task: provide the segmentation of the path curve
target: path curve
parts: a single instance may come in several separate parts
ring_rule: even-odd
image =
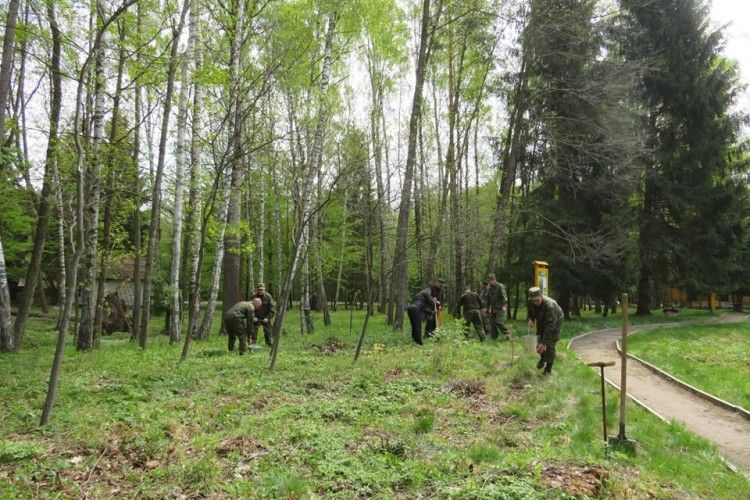
[[[686,389],[657,375],[635,359],[629,358],[627,362],[627,392],[629,397],[667,421],[675,420],[683,424],[686,428],[716,444],[720,452],[730,463],[743,470],[746,474],[750,473],[750,421],[737,413],[698,396]],[[583,362],[614,361],[616,366],[605,368],[605,377],[610,384],[620,388],[620,357],[615,343],[622,337],[622,328],[614,328],[586,333],[572,339],[569,346],[580,358]],[[672,323],[629,326],[628,331],[629,336],[640,330],[679,325]],[[747,317],[739,314],[729,314],[718,319],[719,322],[742,321]]]

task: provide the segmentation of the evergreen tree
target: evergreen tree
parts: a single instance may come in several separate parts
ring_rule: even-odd
[[[730,148],[736,141],[738,121],[730,112],[736,89],[736,67],[720,55],[722,44],[721,32],[710,27],[707,3],[699,0],[622,0],[622,6],[630,14],[630,58],[640,63],[639,93],[645,108],[643,117],[647,148],[642,160],[644,164],[640,211],[638,313],[648,314],[659,285],[670,283],[685,286],[690,290],[707,292],[717,285],[717,272],[729,259],[733,243],[738,243],[742,237],[742,220],[731,209],[740,194],[729,157]]]

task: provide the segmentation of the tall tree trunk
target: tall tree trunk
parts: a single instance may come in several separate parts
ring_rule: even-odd
[[[53,179],[55,185],[56,205],[58,216],[58,241],[59,249],[58,253],[59,271],[59,295],[58,299],[59,309],[57,323],[58,327],[61,321],[66,298],[67,271],[65,253],[65,211],[63,197],[63,188],[59,171],[59,165],[56,160],[52,165]]]
[[[133,217],[134,232],[133,230],[134,262],[132,281],[133,281],[133,304],[131,342],[141,338],[142,287],[141,270],[141,254],[142,250],[141,233],[141,213],[142,191],[140,168],[140,156],[141,102],[142,94],[140,80],[136,79],[134,83],[134,115],[133,148],[134,188],[134,195],[135,199]],[[139,2],[137,6],[136,21],[136,37],[141,40],[142,28],[142,6]],[[140,63],[140,50],[136,56],[136,60]]]
[[[526,110],[526,98],[528,82],[528,49],[524,48],[524,56],[518,82],[515,91],[515,101],[503,155],[502,168],[502,177],[500,189],[497,197],[492,236],[489,253],[487,272],[488,274],[497,272],[497,260],[502,248],[508,219],[507,213],[510,202],[510,193],[516,178],[517,162],[521,147],[520,140],[523,128],[523,116]]]
[[[97,284],[97,288],[94,327],[94,339],[99,339],[101,334],[103,314],[105,283],[108,270],[112,243],[112,207],[115,195],[114,191],[115,171],[111,164],[107,174],[103,220],[103,231],[102,250],[99,278]],[[126,33],[124,24],[120,24],[120,31],[118,67],[116,90],[113,101],[112,117],[109,140],[110,147],[113,148],[118,139],[120,115],[120,105],[125,58],[124,42]],[[117,154],[114,149],[110,149],[111,155]]]
[[[5,141],[5,109],[8,104],[8,96],[10,92],[10,83],[13,66],[13,48],[16,37],[16,20],[18,16],[18,0],[11,0],[8,4],[8,16],[5,22],[5,35],[3,39],[3,56],[0,65],[0,148]],[[5,266],[5,257],[2,240],[0,240],[0,351],[11,351],[15,349],[14,345],[13,324],[11,320],[10,305],[10,290],[8,286],[8,276]],[[6,166],[3,162],[0,166],[0,172],[4,171]]]
[[[42,257],[47,234],[50,212],[50,195],[54,178],[53,172],[57,167],[57,153],[58,131],[62,101],[62,89],[60,68],[61,38],[55,15],[54,6],[49,2],[46,9],[52,37],[52,52],[50,64],[50,75],[51,85],[49,135],[45,161],[43,187],[39,198],[37,224],[34,239],[31,261],[27,272],[25,289],[14,326],[14,346],[16,350],[20,348],[28,319],[33,293],[40,274]],[[60,270],[65,273],[64,268]]]
[[[257,220],[258,232],[256,242],[256,253],[258,260],[258,281],[265,284],[265,255],[264,251],[265,243],[266,213],[266,182],[264,169],[261,163],[259,167],[258,198],[258,208],[254,215]]]
[[[20,0],[10,0],[8,4],[8,9],[5,27],[2,58],[0,65],[0,144],[4,144],[5,140],[5,115],[11,88],[11,81],[14,52],[16,22],[17,20]],[[4,164],[0,166],[0,172],[7,167]],[[10,335],[10,329],[7,334]]]
[[[311,301],[310,292],[309,251],[310,247],[309,238],[309,227],[308,234],[303,234],[302,241],[302,245],[304,254],[302,263],[301,278],[300,277],[302,291],[300,299],[300,317],[303,318],[301,332],[303,336],[314,334],[314,324],[311,315]]]
[[[408,281],[407,241],[411,200],[411,195],[416,157],[416,146],[419,121],[421,117],[422,107],[422,94],[425,77],[425,71],[429,57],[428,45],[430,41],[430,0],[423,0],[423,5],[419,48],[416,67],[415,86],[410,121],[406,163],[405,167],[396,234],[396,243],[394,253],[391,291],[396,310],[393,325],[395,329],[402,330]]]
[[[189,269],[188,316],[188,337],[198,337],[197,321],[200,304],[200,287],[203,238],[205,231],[199,224],[203,218],[201,201],[202,193],[201,170],[201,158],[202,150],[200,136],[202,120],[202,102],[203,90],[198,80],[194,78],[193,85],[193,111],[191,129],[190,161],[191,165],[188,216],[186,223],[186,230],[188,237],[188,242],[186,246],[190,264]],[[200,30],[198,24],[198,18],[194,4],[191,12],[190,31],[194,40],[195,73],[200,72],[202,65],[202,53],[200,49]],[[186,344],[183,350],[183,360],[189,348],[189,341],[186,337]]]
[[[180,276],[182,256],[183,200],[183,169],[185,161],[188,96],[190,66],[194,59],[194,53],[195,33],[192,27],[193,16],[191,14],[191,23],[185,57],[181,65],[181,84],[178,104],[177,125],[177,137],[175,157],[175,186],[174,209],[174,225],[172,237],[172,250],[170,270],[171,312],[169,327],[170,343],[179,341],[182,321],[182,306]],[[185,0],[186,4],[190,5],[192,0]]]
[[[247,252],[246,260],[246,270],[245,297],[250,297],[253,295],[255,287],[255,268],[254,264],[255,250]],[[246,193],[246,207],[245,212],[248,225],[254,224],[254,213],[252,209],[251,195],[251,191],[248,186]],[[250,177],[251,170],[249,166],[249,162],[245,162],[248,164],[246,170],[249,179]],[[248,235],[250,239],[255,235]]]
[[[651,306],[654,268],[653,263],[655,259],[654,243],[660,237],[655,227],[657,218],[656,213],[656,192],[655,180],[650,174],[648,168],[644,172],[645,177],[643,183],[643,199],[639,224],[639,257],[641,263],[637,295],[636,315],[650,315]],[[652,111],[649,116],[648,131],[649,142],[648,146],[654,148],[656,139],[658,135],[657,124],[657,113]]]
[[[284,249],[282,245],[281,210],[281,196],[279,187],[279,183],[276,179],[274,166],[276,163],[274,160],[270,173],[270,177],[273,181],[274,203],[274,223],[273,227],[274,245],[276,249],[274,253],[275,283],[274,292],[280,295],[282,284],[282,273],[281,273]]]
[[[140,339],[140,346],[143,350],[147,347],[148,331],[148,326],[150,318],[150,306],[152,290],[152,281],[153,269],[156,263],[161,207],[161,188],[166,151],[166,146],[177,62],[178,41],[184,25],[186,15],[189,5],[189,0],[184,0],[179,22],[176,28],[173,28],[169,63],[167,74],[167,83],[162,120],[161,134],[159,146],[159,153],[153,185],[148,247],[145,266],[144,287],[141,316]]]
[[[106,83],[104,79],[104,71],[105,51],[103,46],[98,46],[95,53],[94,84],[93,134],[92,145],[92,157],[88,167],[87,178],[86,205],[84,214],[85,234],[85,245],[81,268],[76,269],[79,274],[78,281],[78,294],[81,302],[80,321],[78,326],[76,348],[80,351],[91,350],[95,343],[94,334],[94,321],[97,297],[96,290],[98,254],[98,228],[100,204],[102,155],[101,150],[104,128],[104,94],[106,90]],[[97,0],[96,5],[97,31],[105,32],[101,27],[101,20],[104,14],[104,7],[101,0]]]
[[[335,293],[334,292],[333,310],[337,311],[338,304],[340,299],[340,294],[344,262],[346,253],[347,237],[347,229],[348,225],[347,220],[347,207],[348,191],[345,187],[343,197],[343,221],[341,231],[341,245],[339,257]]]
[[[243,152],[241,141],[243,126],[241,116],[240,95],[241,53],[244,40],[245,9],[245,2],[239,1],[236,5],[237,10],[230,53],[229,71],[230,75],[229,90],[229,138],[227,147],[229,159],[229,174],[226,179],[230,182],[228,193],[230,198],[227,219],[227,228],[224,241],[224,254],[223,309],[222,314],[240,300],[241,254],[239,231],[241,200],[240,194],[241,178],[241,168]]]
[[[378,299],[378,311],[384,314],[388,295],[388,254],[389,248],[387,226],[387,215],[390,201],[386,198],[385,188],[383,180],[383,143],[380,132],[381,122],[380,118],[383,114],[383,90],[382,73],[378,69],[374,54],[368,50],[368,70],[370,79],[372,107],[370,115],[370,122],[371,136],[376,183],[379,241],[379,276],[377,301]]]
[[[313,233],[314,239],[314,255],[318,287],[319,303],[322,311],[325,326],[331,326],[331,319],[327,299],[323,270],[322,258],[321,254],[322,250],[322,216],[320,210],[315,216],[315,229]],[[317,199],[322,200],[321,184],[322,180],[322,175],[318,174]]]

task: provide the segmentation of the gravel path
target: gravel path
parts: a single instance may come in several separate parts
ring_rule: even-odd
[[[732,464],[750,474],[750,421],[739,414],[702,398],[674,383],[670,382],[654,373],[637,361],[629,358],[627,362],[627,395],[664,419],[678,421],[693,432],[715,443],[724,457]],[[613,386],[620,387],[620,356],[617,351],[615,342],[621,338],[621,328],[590,332],[574,338],[569,346],[585,362],[614,361],[616,366],[605,368],[605,377]],[[745,320],[747,316],[736,314],[729,314],[718,320],[722,322]],[[662,325],[640,325],[628,327],[628,336],[642,329],[666,326]]]

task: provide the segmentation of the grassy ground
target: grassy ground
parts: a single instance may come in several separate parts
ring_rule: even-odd
[[[676,377],[718,397],[746,408],[750,408],[750,366],[746,355],[750,347],[750,322],[745,321],[740,323],[716,324],[674,328],[665,328],[641,332],[633,336],[629,344],[629,350],[641,358],[658,366]]]
[[[361,360],[353,365],[353,350],[364,316],[355,313],[353,332],[349,328],[349,312],[334,313],[332,326],[302,340],[297,333],[298,317],[290,315],[287,336],[283,337],[276,373],[269,373],[267,351],[242,357],[224,353],[226,338],[215,335],[207,342],[195,343],[188,361],[178,366],[179,350],[163,337],[153,337],[145,353],[129,342],[125,333],[106,338],[97,352],[77,353],[68,345],[58,399],[49,427],[38,428],[55,339],[48,320],[33,319],[23,353],[0,357],[0,396],[4,415],[0,435],[0,498],[29,497],[228,497],[307,498],[311,497],[568,498],[572,496],[608,498],[737,498],[737,492],[750,491],[750,481],[726,469],[712,446],[678,426],[665,423],[631,404],[627,433],[640,443],[635,457],[613,450],[606,452],[601,441],[600,399],[598,375],[578,361],[561,340],[555,375],[543,379],[534,368],[535,357],[524,353],[509,367],[510,344],[463,340],[458,322],[448,321],[440,334],[421,348],[412,346],[407,335],[384,326],[382,316],[374,316]],[[591,318],[567,323],[564,335],[616,325],[619,318]],[[617,397],[610,389],[607,408],[611,432],[616,425]],[[518,323],[514,329],[525,334],[525,325]],[[692,318],[708,316],[697,311]]]

